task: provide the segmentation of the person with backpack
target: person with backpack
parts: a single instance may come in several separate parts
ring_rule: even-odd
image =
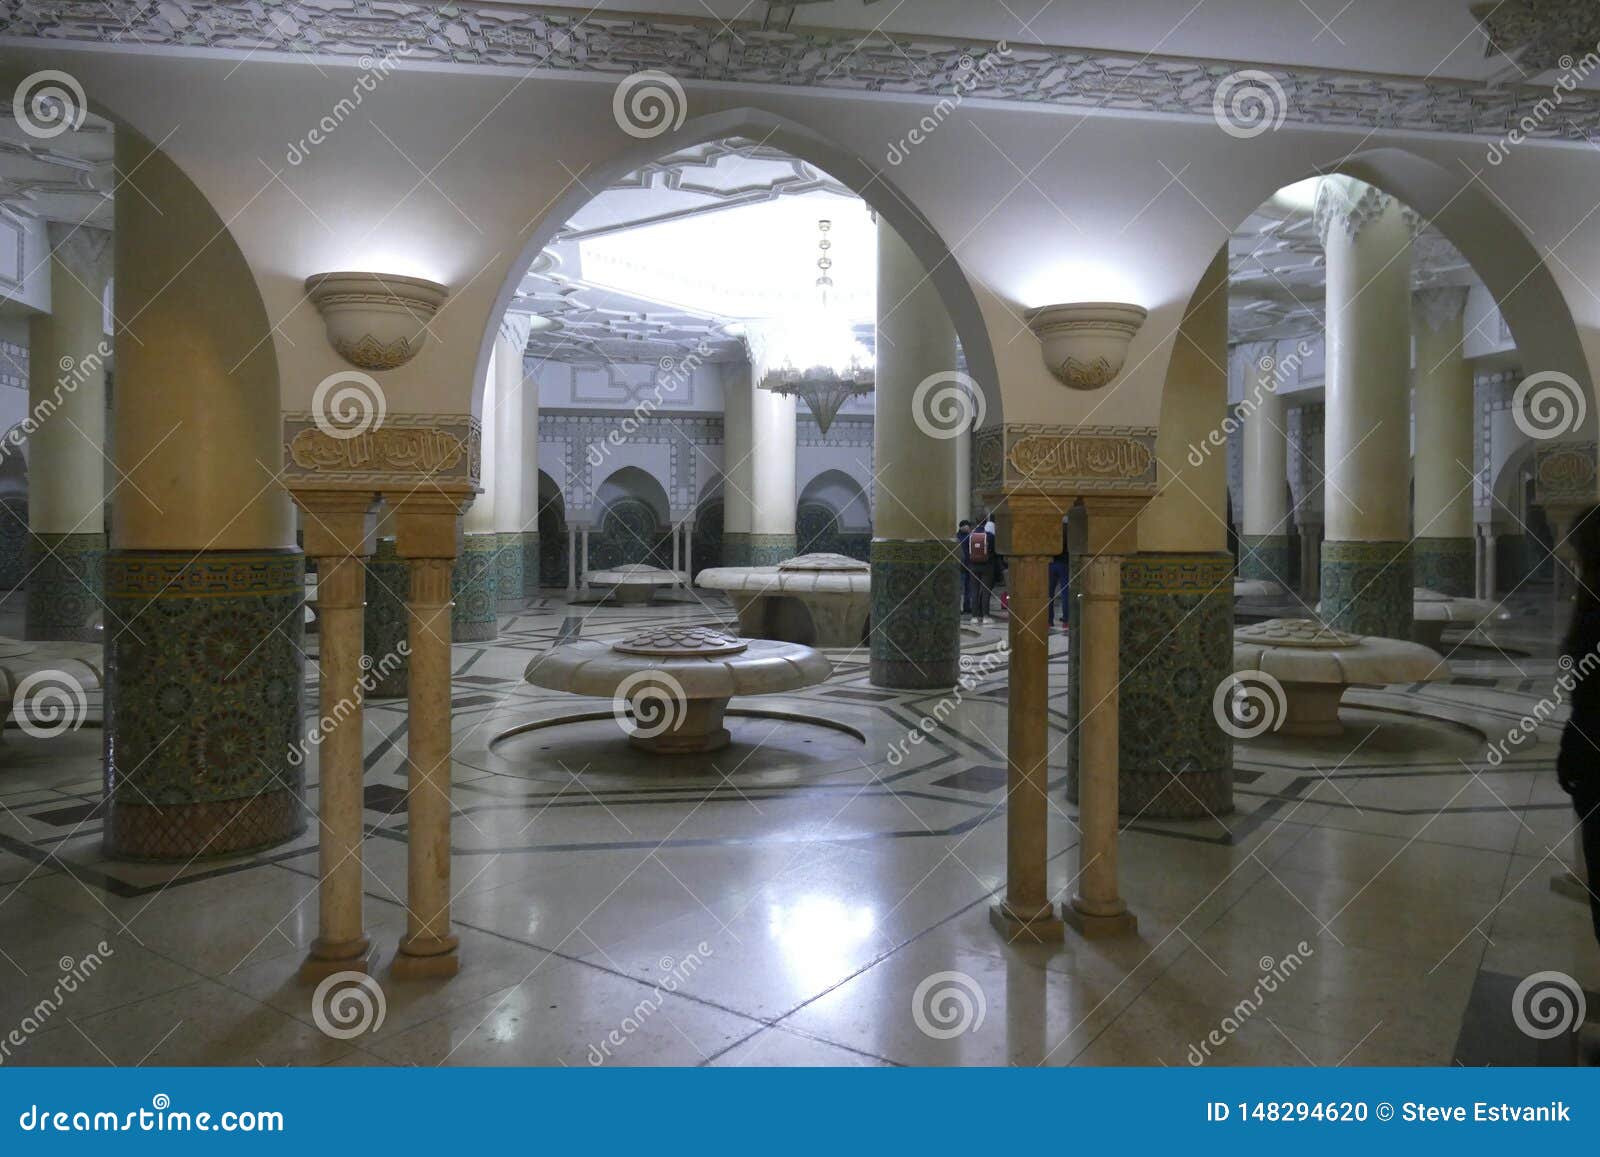
[[[970,520],[962,519],[958,525],[957,539],[959,555],[961,562],[961,616],[966,617],[972,615],[975,598],[975,581],[968,563],[966,550],[967,540],[973,530]]]
[[[963,544],[963,562],[973,577],[975,587],[973,608],[974,622],[980,624],[991,622],[990,612],[993,590],[995,561],[994,538],[994,524],[980,517]]]

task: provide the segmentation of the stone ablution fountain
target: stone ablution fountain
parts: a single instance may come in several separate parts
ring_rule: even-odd
[[[749,639],[772,639],[802,642],[821,647],[857,647],[863,643],[872,599],[869,564],[840,554],[816,553],[794,557],[774,567],[728,567],[704,569],[696,578],[697,586],[725,592],[738,614],[740,634]]]

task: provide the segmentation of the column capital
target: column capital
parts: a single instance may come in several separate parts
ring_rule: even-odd
[[[528,314],[507,312],[502,318],[497,335],[512,346],[520,357],[525,350],[530,336],[532,319]]]
[[[1381,217],[1395,200],[1391,195],[1361,180],[1340,174],[1322,177],[1318,186],[1313,218],[1321,244],[1325,249],[1336,232],[1351,241],[1355,240],[1366,226]],[[1402,206],[1410,232],[1414,234],[1423,223],[1419,215],[1407,207]]]
[[[1137,520],[1150,499],[1144,496],[1096,495],[1084,497],[1071,514],[1075,528],[1081,519],[1083,534],[1082,549],[1090,556],[1110,555],[1119,556],[1137,553]]]
[[[1462,319],[1467,301],[1468,289],[1462,285],[1417,290],[1413,295],[1413,316],[1419,324],[1433,333],[1439,333],[1449,322],[1458,322]]]
[[[47,236],[53,256],[57,259],[94,294],[99,295],[112,275],[112,235],[110,230],[83,225],[74,226],[51,221],[47,226]]]
[[[431,489],[406,492],[384,492],[383,498],[394,510],[397,556],[408,559],[454,559],[459,555],[462,530],[460,516],[473,502],[475,495],[469,492]]]
[[[1006,498],[993,512],[1003,554],[1009,555],[1054,557],[1062,551],[1062,521],[1075,501],[1073,497],[1036,494],[1015,494]]]
[[[305,553],[314,558],[364,557],[372,554],[374,522],[372,516],[380,499],[376,492],[345,489],[310,489],[290,488],[291,499],[306,515],[303,525]]]

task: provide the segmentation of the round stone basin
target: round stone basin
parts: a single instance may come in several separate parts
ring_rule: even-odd
[[[663,626],[646,630],[612,643],[589,641],[557,646],[532,660],[524,673],[527,683],[584,696],[612,698],[613,711],[632,745],[647,751],[664,754],[713,751],[727,746],[731,739],[722,719],[729,699],[734,696],[786,692],[821,682],[833,673],[829,660],[807,646],[777,641],[743,639],[716,628],[693,626]]]
[[[1415,642],[1372,636],[1358,636],[1339,631],[1313,619],[1276,619],[1235,629],[1234,662],[1236,685],[1243,691],[1278,699],[1271,686],[1281,686],[1281,701],[1256,704],[1282,720],[1270,729],[1284,735],[1331,736],[1343,733],[1338,711],[1343,692],[1352,684],[1382,685],[1443,680],[1449,677],[1448,665],[1437,653]]]
[[[862,643],[870,610],[872,590],[869,564],[839,554],[815,553],[792,558],[774,567],[728,567],[704,569],[695,580],[700,587],[725,591],[738,613],[741,636],[752,639],[772,639],[828,647],[856,647]],[[787,612],[796,604],[805,611],[802,617]]]
[[[1431,589],[1414,587],[1412,639],[1416,642],[1437,649],[1441,644],[1444,630],[1452,624],[1470,630],[1491,619],[1510,617],[1490,601],[1451,596]]]
[[[610,569],[584,572],[583,581],[592,586],[608,588],[617,601],[625,605],[641,605],[649,603],[660,589],[673,587],[682,579],[678,573],[644,564],[626,564]]]
[[[1271,580],[1249,579],[1235,579],[1233,586],[1234,598],[1240,600],[1279,600],[1288,593],[1283,585]]]

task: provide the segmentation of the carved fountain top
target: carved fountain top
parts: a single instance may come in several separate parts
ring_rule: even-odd
[[[746,640],[713,627],[699,626],[661,626],[647,629],[612,644],[611,649],[622,654],[678,658],[715,657],[744,652],[749,645]]]
[[[835,553],[811,553],[792,558],[779,564],[778,571],[820,571],[866,573],[870,570],[869,564],[857,559]]]
[[[1332,649],[1353,647],[1361,643],[1361,637],[1336,630],[1317,620],[1305,618],[1272,619],[1240,628],[1235,631],[1236,642],[1305,649]]]

